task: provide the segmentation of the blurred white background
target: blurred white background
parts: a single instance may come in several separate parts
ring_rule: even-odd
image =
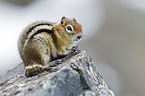
[[[19,35],[24,28],[29,24],[35,21],[40,20],[45,20],[53,22],[58,22],[63,15],[70,18],[75,17],[78,22],[82,24],[83,29],[84,37],[80,44],[81,49],[87,51],[92,57],[98,69],[104,78],[107,83],[111,88],[117,96],[145,96],[145,74],[144,76],[145,70],[145,42],[145,1],[141,0],[25,0],[27,1],[21,0],[0,0],[0,37],[1,35],[0,42],[1,45],[0,50],[0,75],[4,74],[7,70],[12,68],[23,61],[20,59],[17,49],[17,42]]]

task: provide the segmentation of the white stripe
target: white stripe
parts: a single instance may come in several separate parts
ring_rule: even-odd
[[[33,37],[33,33],[34,34],[39,30],[43,29],[52,30],[52,27],[54,26],[42,25],[40,26],[38,26],[34,28],[35,29],[31,31],[28,35],[28,39],[26,40],[23,48],[25,48],[25,47],[27,44],[27,43],[31,37],[32,35]],[[23,49],[23,50],[24,50],[25,49]]]

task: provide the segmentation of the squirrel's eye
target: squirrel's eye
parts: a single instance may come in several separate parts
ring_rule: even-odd
[[[66,29],[68,33],[69,32],[72,32],[73,31],[73,27],[71,25],[67,25]]]

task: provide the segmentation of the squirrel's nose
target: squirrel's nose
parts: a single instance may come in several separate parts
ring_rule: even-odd
[[[82,35],[80,35],[76,38],[81,39],[82,37]]]

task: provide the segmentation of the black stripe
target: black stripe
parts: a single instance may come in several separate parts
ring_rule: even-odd
[[[36,34],[38,34],[44,32],[51,34],[52,32],[52,30],[45,29],[41,29],[39,30],[30,37],[31,40]]]
[[[30,28],[29,30],[26,34],[26,36],[35,28],[39,26],[44,25],[52,26],[52,24],[47,24],[49,23],[45,24],[47,23],[40,23],[42,24],[38,24]]]

